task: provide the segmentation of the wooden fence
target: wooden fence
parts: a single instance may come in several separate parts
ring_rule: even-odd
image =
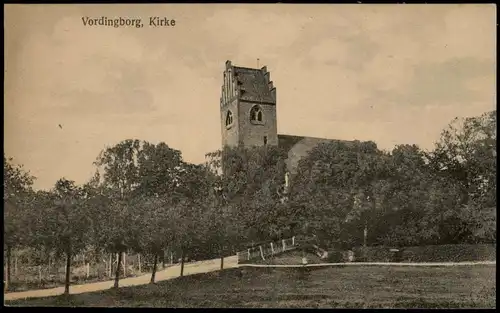
[[[41,283],[45,281],[64,281],[66,270],[64,257],[57,259],[53,257],[48,257],[46,261],[38,262],[31,256],[36,253],[30,249],[25,249],[21,251],[13,251],[11,261],[11,282],[34,284]],[[80,254],[72,258],[71,267],[71,281],[97,280],[113,278],[117,267],[118,254],[108,254],[103,255],[98,259],[92,258],[84,254]],[[122,257],[120,277],[127,277],[136,276],[150,271],[153,265],[153,257],[134,253],[124,253]],[[158,269],[178,263],[178,261],[174,254],[169,252],[164,255],[164,262],[158,262]],[[4,282],[6,279],[7,268],[5,255],[4,257]]]
[[[286,239],[282,239],[281,241],[269,242],[269,243],[253,247],[243,251],[237,252],[238,263],[246,262],[254,260],[265,260],[270,256],[294,249],[298,246],[294,237]]]

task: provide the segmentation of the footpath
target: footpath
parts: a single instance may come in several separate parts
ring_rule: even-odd
[[[338,263],[324,263],[308,264],[304,265],[300,264],[295,265],[267,264],[240,264],[239,267],[261,267],[280,268],[287,267],[285,268],[302,267],[330,267],[363,266],[363,267],[370,266],[383,266],[406,267],[449,267],[483,265],[496,265],[496,261],[471,261],[469,262],[424,262],[420,263],[402,262],[360,262]]]
[[[20,292],[4,293],[4,301],[28,298],[34,298],[56,296],[64,293],[64,286],[55,288],[34,290]],[[220,269],[220,259],[200,261],[191,263],[186,263],[184,267],[184,275],[189,275],[216,271]],[[70,286],[70,294],[78,294],[106,290],[112,288],[114,284],[114,280],[110,280],[108,281]],[[156,273],[155,281],[163,281],[179,277],[180,273],[180,264],[176,264]],[[134,286],[148,284],[151,278],[151,273],[147,273],[136,277],[120,279],[119,286],[120,287]],[[224,269],[238,267],[236,255],[224,258]]]

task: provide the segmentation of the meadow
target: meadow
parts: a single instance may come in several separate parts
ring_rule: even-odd
[[[439,267],[405,267],[361,266],[302,268],[257,268],[243,267],[208,273],[191,275],[148,285],[129,287],[75,295],[7,301],[5,305],[22,306],[148,307],[191,308],[324,308],[496,308],[496,265],[477,265],[473,266]]]

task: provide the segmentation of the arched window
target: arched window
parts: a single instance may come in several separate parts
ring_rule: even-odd
[[[226,117],[226,126],[230,126],[233,122],[233,115],[231,111],[228,111]]]
[[[251,121],[256,122],[262,122],[263,120],[263,113],[260,107],[258,106],[253,106],[250,112],[250,117]]]

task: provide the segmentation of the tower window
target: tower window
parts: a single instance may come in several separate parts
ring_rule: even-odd
[[[233,124],[233,115],[231,111],[228,111],[226,117],[226,126],[229,126]]]
[[[253,106],[250,112],[250,120],[253,122],[262,123],[263,121],[263,114],[262,109],[258,106]]]
[[[268,140],[266,135],[265,137],[264,135],[263,141],[264,139],[264,145],[267,145]]]

